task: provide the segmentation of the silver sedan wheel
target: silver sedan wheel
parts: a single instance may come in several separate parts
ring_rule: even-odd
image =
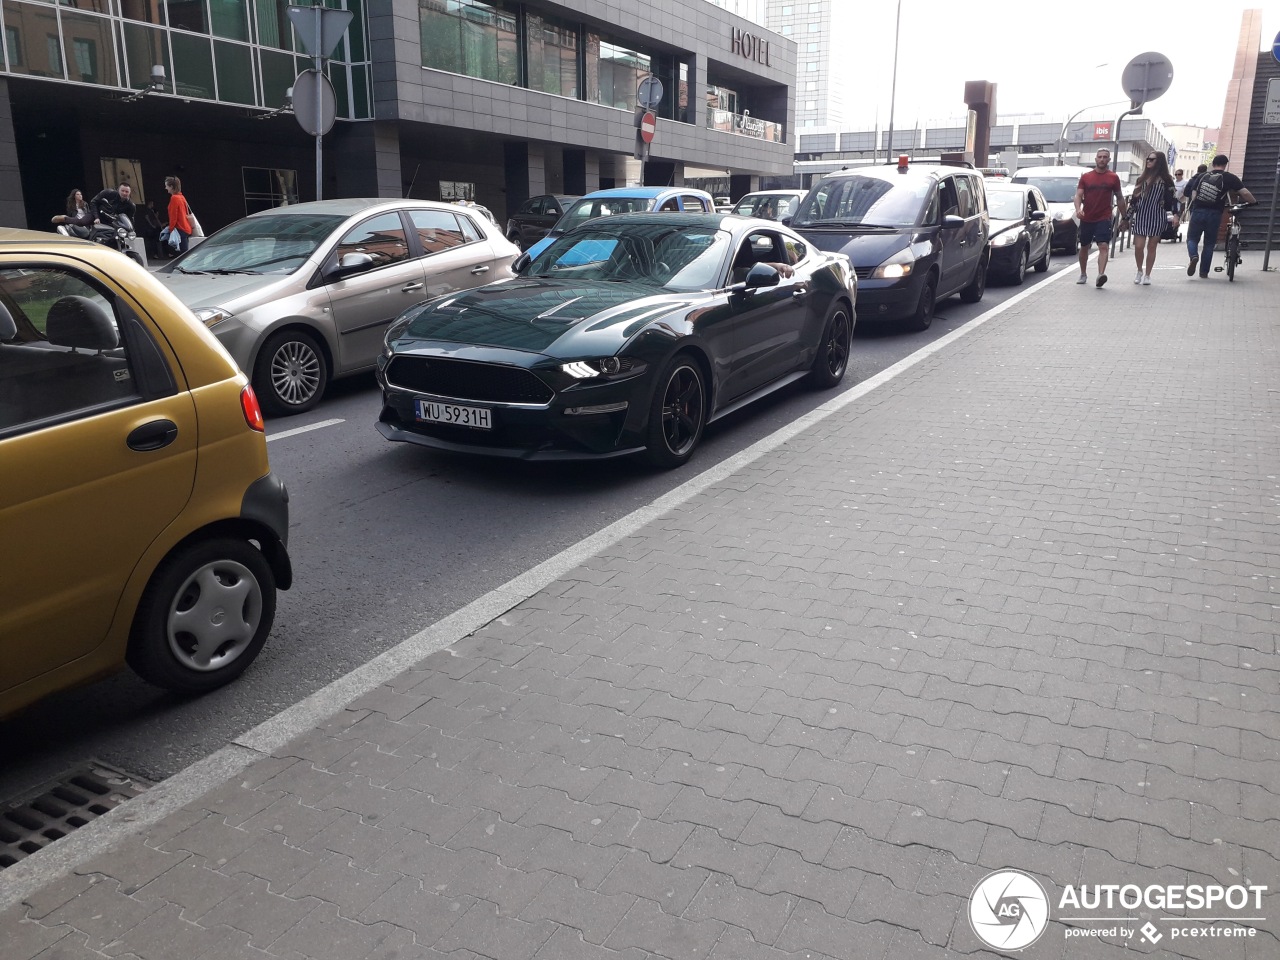
[[[291,339],[284,341],[271,357],[270,375],[273,390],[283,403],[296,406],[306,403],[315,396],[321,385],[321,359],[311,345],[300,340]]]
[[[206,563],[190,574],[178,590],[167,615],[167,634],[170,651],[178,663],[196,672],[209,672],[225,667],[242,655],[254,639],[263,615],[263,593],[258,580],[247,567],[234,560],[222,559]]]

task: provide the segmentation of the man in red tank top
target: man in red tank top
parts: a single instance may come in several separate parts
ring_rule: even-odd
[[[1090,244],[1096,244],[1098,249],[1098,276],[1095,285],[1100,288],[1107,282],[1106,267],[1112,235],[1113,203],[1121,215],[1121,226],[1127,221],[1125,202],[1119,177],[1109,169],[1110,151],[1104,148],[1097,150],[1094,169],[1080,176],[1075,196],[1075,211],[1080,223],[1079,236],[1079,253],[1080,275],[1077,284],[1087,283],[1087,262]]]

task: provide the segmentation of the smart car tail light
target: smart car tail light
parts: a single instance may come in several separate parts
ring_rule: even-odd
[[[247,385],[242,390],[240,396],[242,411],[247,424],[253,430],[265,433],[265,423],[259,402],[251,386]]]

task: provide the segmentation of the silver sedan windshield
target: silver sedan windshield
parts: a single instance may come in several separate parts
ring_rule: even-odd
[[[297,270],[346,219],[343,215],[279,214],[243,219],[218,232],[195,247],[176,265],[176,269],[188,272],[240,272],[289,274]]]

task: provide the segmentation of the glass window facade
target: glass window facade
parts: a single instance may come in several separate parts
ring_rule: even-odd
[[[518,11],[514,4],[476,0],[419,0],[422,66],[517,86],[520,78],[519,42],[517,33]]]
[[[4,70],[12,74],[135,90],[149,86],[155,64],[165,67],[168,94],[273,109],[283,105],[284,95],[300,71],[312,67],[311,57],[295,57],[293,29],[287,13],[291,0],[57,0],[1,0],[0,11],[4,33]],[[372,117],[370,66],[363,20],[364,0],[324,0],[327,6],[351,10],[354,15],[345,38],[326,63],[337,94],[337,116],[351,120]]]
[[[548,93],[574,98],[578,98],[578,67],[579,31],[577,27],[530,11],[526,20],[528,79],[529,88]]]
[[[587,33],[587,49],[588,101],[624,109],[633,109],[635,105],[635,95],[641,80],[652,72],[652,61],[648,55],[613,42],[598,34]]]

